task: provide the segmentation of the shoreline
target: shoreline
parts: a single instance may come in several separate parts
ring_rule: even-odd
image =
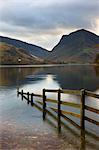
[[[82,64],[78,63],[80,64],[67,63],[69,64],[42,64],[28,65],[0,65],[0,68],[26,68],[30,67],[28,68],[42,67],[56,67],[69,66],[95,66],[99,67],[99,64],[87,64],[89,63]]]

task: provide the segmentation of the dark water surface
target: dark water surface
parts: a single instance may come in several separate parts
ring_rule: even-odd
[[[86,127],[89,132],[91,131],[95,136],[86,133],[85,143],[82,143],[79,130],[78,130],[71,126],[66,123],[67,127],[62,127],[62,133],[59,135],[56,128],[57,124],[55,121],[48,116],[44,122],[42,118],[42,113],[36,108],[30,106],[32,105],[27,105],[27,102],[21,100],[21,97],[17,98],[17,87],[27,92],[28,91],[33,92],[38,94],[42,94],[42,88],[53,89],[60,89],[58,88],[67,89],[74,89],[79,90],[83,88],[94,92],[99,94],[99,67],[85,65],[79,66],[81,65],[65,65],[67,66],[54,67],[56,66],[48,67],[26,67],[28,68],[18,67],[0,68],[0,137],[1,135],[0,141],[1,143],[0,148],[3,149],[38,149],[36,150],[51,149],[49,150],[58,149],[64,150],[67,149],[98,149],[99,147],[98,141],[99,131],[99,127],[90,123],[86,122]],[[86,102],[89,106],[93,106],[95,108],[99,109],[99,100],[97,99],[86,98]],[[80,99],[78,97],[69,95],[62,95],[62,99],[65,100],[74,101],[80,103]],[[99,116],[94,114],[95,113],[90,113],[86,112],[87,115],[98,121],[99,121]],[[57,100],[57,95],[51,94],[46,95],[50,98],[56,98]],[[70,110],[72,109],[67,107],[66,109]],[[74,110],[75,112],[79,112],[78,110]],[[75,121],[79,123],[76,119]]]

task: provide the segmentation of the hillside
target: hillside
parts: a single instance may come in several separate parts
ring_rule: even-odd
[[[58,62],[65,63],[93,63],[96,59],[96,58],[99,53],[99,36],[98,36],[95,34],[90,32],[83,29],[70,33],[69,35],[63,35],[59,43],[54,47],[52,51],[48,57],[48,59],[55,60]]]
[[[0,42],[0,64],[8,64],[6,65],[11,64],[39,64],[43,63],[43,59],[39,59],[39,58],[32,55],[29,55],[25,50],[21,48],[17,48],[11,45],[4,43]]]
[[[49,53],[47,50],[38,46],[31,44],[18,40],[6,37],[0,36],[0,42],[5,42],[3,43],[9,44],[17,48],[21,48],[25,50],[25,51],[31,55],[31,54],[37,57],[43,58],[44,59]]]
[[[59,42],[50,52],[45,49],[42,48],[35,45],[31,44],[18,40],[0,36],[0,53],[2,53],[2,55],[0,55],[0,63],[5,64],[16,64],[18,63],[18,59],[19,57],[22,58],[21,64],[26,64],[53,63],[95,63],[99,64],[99,36],[93,33],[83,29],[70,33],[69,35],[63,35],[60,41]],[[23,59],[24,57],[24,61]]]

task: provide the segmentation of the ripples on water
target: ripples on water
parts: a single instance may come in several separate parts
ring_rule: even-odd
[[[17,98],[17,94],[16,91],[17,87],[24,90],[25,91],[33,92],[38,94],[42,94],[42,90],[43,88],[52,89],[60,89],[58,88],[67,89],[79,89],[84,88],[88,90],[91,90],[99,94],[99,68],[94,68],[91,66],[74,66],[56,67],[52,66],[54,67],[28,68],[0,68],[0,122],[1,138],[1,142],[4,148],[13,148],[17,143],[17,147],[19,146],[18,145],[22,147],[23,145],[27,147],[32,146],[32,142],[34,142],[35,148],[37,146],[37,142],[41,145],[42,142],[41,137],[38,142],[37,139],[40,134],[40,137],[45,136],[46,140],[44,139],[46,142],[45,146],[49,144],[49,148],[52,143],[54,149],[54,146],[59,149],[59,145],[63,146],[63,150],[66,145],[65,144],[70,148],[73,146],[74,149],[76,144],[76,148],[80,148],[81,146],[80,142],[80,138],[74,134],[72,130],[68,129],[71,128],[70,125],[66,129],[62,128],[64,134],[63,135],[58,137],[58,135],[54,126],[55,124],[57,127],[57,123],[52,120],[52,119],[49,121],[50,118],[48,116],[48,121],[43,122],[42,117],[42,113],[39,111],[34,107],[33,108],[29,105],[26,104],[26,101],[21,101],[21,98]],[[86,137],[90,144],[86,143],[87,148],[98,149],[97,142],[98,144],[97,140],[96,140],[91,137],[87,135],[86,136]],[[80,103],[80,98],[76,96],[72,96],[68,94],[66,95],[62,94],[62,100],[67,101],[74,101]],[[92,106],[98,109],[99,109],[99,100],[93,99],[88,97],[87,99],[86,97],[86,103],[90,106]],[[94,134],[99,134],[99,128],[89,123],[86,123],[86,126],[89,131],[92,130]],[[94,119],[99,120],[99,116],[92,113],[91,113],[85,112]],[[48,93],[46,97],[57,99],[57,95],[55,94]],[[78,112],[78,110],[67,107],[63,109],[71,110],[77,112]],[[50,136],[52,136],[53,141],[57,142],[56,146],[55,143],[51,142]],[[11,145],[10,144],[14,141],[15,139],[15,143]],[[75,132],[79,135],[79,131],[75,131]],[[50,141],[46,141],[47,139],[49,137]],[[24,135],[24,141],[22,138]],[[27,140],[27,144],[25,140],[25,138]],[[8,144],[4,143],[8,142]],[[36,138],[33,137],[38,137]],[[20,143],[19,141],[20,138]],[[79,139],[78,141],[76,140]]]

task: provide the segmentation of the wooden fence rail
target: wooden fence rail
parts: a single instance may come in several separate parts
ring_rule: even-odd
[[[73,125],[78,128],[81,129],[81,133],[82,137],[85,130],[85,120],[98,126],[99,126],[99,122],[90,118],[86,116],[85,115],[85,110],[98,114],[99,114],[99,109],[94,108],[86,105],[85,102],[86,96],[92,97],[97,99],[98,101],[99,99],[99,95],[89,91],[83,89],[81,90],[64,90],[60,89],[56,90],[52,89],[43,89],[42,95],[38,94],[31,93],[27,92],[28,93],[21,91],[20,93],[19,89],[17,95],[21,94],[22,99],[22,101],[24,97],[28,102],[29,103],[30,101],[32,106],[34,103],[34,97],[38,97],[42,98],[42,100],[37,102],[42,105],[43,113],[43,121],[46,117],[46,113],[51,113],[47,110],[48,104],[48,103],[57,104],[57,108],[55,108],[51,106],[49,108],[56,113],[57,113],[57,119],[59,133],[61,130],[61,117],[68,121]],[[81,100],[80,104],[72,102],[64,101],[62,101],[61,94],[67,94],[76,95],[78,96],[79,94]],[[62,110],[62,105],[66,106],[73,107],[80,110],[80,114],[77,114],[77,113],[65,110]],[[46,94],[47,92],[56,93],[57,93],[57,100],[47,98]],[[70,118],[68,117],[71,116],[81,119],[80,120],[80,125],[79,125]]]

